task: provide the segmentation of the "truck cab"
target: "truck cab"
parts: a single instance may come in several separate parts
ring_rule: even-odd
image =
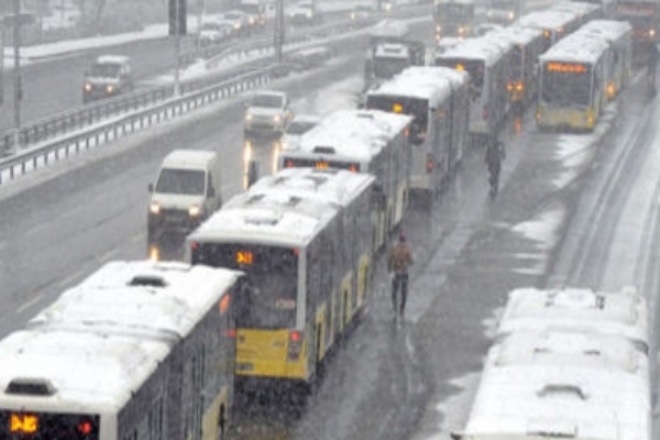
[[[218,154],[210,151],[190,150],[175,150],[166,156],[158,173],[155,184],[149,184],[150,200],[148,211],[148,239],[149,253],[153,256],[153,248],[174,247],[183,242],[186,236],[222,205],[220,162]]]

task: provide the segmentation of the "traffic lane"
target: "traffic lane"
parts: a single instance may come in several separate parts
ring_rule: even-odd
[[[22,324],[28,317],[53,299],[65,288],[78,282],[105,261],[116,259],[138,259],[146,257],[146,221],[149,196],[146,187],[155,177],[164,156],[170,151],[177,148],[214,149],[220,152],[224,161],[222,194],[225,201],[243,188],[243,96],[222,104],[193,113],[175,122],[136,136],[119,145],[107,146],[117,151],[108,153],[98,150],[58,165],[65,173],[43,184],[0,202],[0,234],[3,238],[0,244],[0,276],[2,308],[0,314],[0,335]],[[291,91],[294,99],[309,90],[321,90],[329,84],[355,75],[355,58],[346,57],[332,62],[326,69],[297,74],[267,86]]]

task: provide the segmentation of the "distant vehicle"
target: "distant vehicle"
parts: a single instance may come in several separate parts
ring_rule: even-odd
[[[318,115],[308,114],[297,114],[287,128],[282,138],[281,143],[282,149],[291,150],[297,147],[303,134],[309,131],[319,123],[321,119]]]
[[[473,36],[482,36],[490,32],[504,29],[503,25],[496,23],[492,23],[481,23],[475,26],[473,30]]]
[[[314,47],[306,49],[301,49],[294,52],[287,56],[287,60],[289,65],[292,70],[297,71],[312,69],[323,65],[332,55],[332,50],[326,46],[321,46],[319,47]]]
[[[357,5],[351,10],[350,15],[350,19],[354,22],[359,22],[363,21],[368,20],[374,17],[376,10],[375,12],[374,8],[367,5]]]
[[[307,0],[303,0],[292,7],[288,13],[291,23],[295,25],[309,25],[321,22],[321,16],[311,1]]]
[[[436,41],[443,37],[457,37],[464,38],[470,35],[475,19],[475,5],[474,0],[435,0],[433,13],[435,28]]]
[[[234,32],[234,28],[231,23],[223,21],[208,21],[203,23],[200,29],[198,36],[199,42],[202,46],[206,45],[217,44],[230,38]]]
[[[264,0],[240,0],[239,4],[236,6],[243,12],[249,15],[249,21],[251,25],[265,25],[267,21],[268,17],[268,9],[269,5],[268,1]]]
[[[293,113],[291,109],[288,96],[284,91],[264,90],[256,93],[246,105],[246,109],[244,121],[244,134],[281,134],[285,132],[288,125],[293,117]]]
[[[229,22],[231,22],[235,30],[239,32],[245,32],[249,30],[251,25],[250,22],[250,16],[244,12],[239,10],[231,10],[223,14],[223,19]]]
[[[498,23],[504,25],[508,25],[514,22],[520,15],[522,11],[522,0],[488,0],[486,4],[486,14],[488,21]]]
[[[164,159],[155,184],[148,187],[151,197],[148,214],[148,246],[150,257],[154,260],[159,260],[161,251],[168,248],[191,232],[206,218],[222,206],[221,189],[221,164],[217,153],[210,151],[186,150],[176,150],[168,154]]]
[[[85,74],[83,86],[83,103],[87,103],[98,99],[109,98],[124,93],[132,91],[134,87],[129,56],[105,55],[97,58],[92,64],[90,68]]]

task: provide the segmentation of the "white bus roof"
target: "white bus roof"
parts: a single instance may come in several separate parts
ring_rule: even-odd
[[[412,117],[376,110],[344,110],[332,114],[325,118],[317,125],[302,136],[299,143],[292,148],[283,150],[282,155],[293,154],[291,156],[313,158],[321,157],[339,160],[364,161],[368,162],[375,156],[379,154],[389,141],[402,132],[411,123]]]
[[[126,63],[131,59],[127,56],[119,55],[101,55],[96,58],[95,63],[98,64],[122,64]]]
[[[604,292],[578,288],[568,288],[553,290],[541,290],[534,288],[520,288],[510,292],[508,301],[497,332],[502,335],[523,331],[554,329],[569,329],[608,334],[616,334],[645,344],[649,342],[647,305],[643,297],[634,289],[626,288],[619,292]]]
[[[605,39],[595,38],[591,35],[577,32],[567,36],[555,44],[547,51],[538,58],[542,62],[555,61],[568,62],[595,63],[609,48],[609,44]]]
[[[580,362],[567,359],[563,365],[523,364],[509,364],[499,365],[489,362],[483,373],[466,427],[464,438],[473,439],[481,438],[486,439],[506,438],[513,439],[569,438],[612,440],[622,440],[649,439],[651,405],[648,379],[639,375],[627,373],[616,368],[602,367],[583,367]]]
[[[533,41],[538,38],[542,37],[543,31],[540,29],[528,27],[516,26],[509,26],[501,29],[492,31],[495,35],[499,35],[510,40],[514,45],[525,45]],[[493,35],[492,33],[487,35]]]
[[[409,24],[403,21],[387,19],[388,20],[383,20],[374,25],[369,32],[369,37],[374,37],[393,38],[402,39],[407,37],[410,31]]]
[[[598,4],[580,1],[560,1],[558,2],[553,2],[551,9],[559,11],[565,11],[576,14],[579,16],[593,12],[601,9],[602,5]]]
[[[272,190],[266,193],[247,192],[235,196],[188,237],[188,242],[249,243],[288,247],[301,247],[309,243],[338,212],[339,207],[320,198],[307,198],[294,195],[285,190],[281,191]]]
[[[351,172],[346,170],[293,167],[280,170],[276,175],[268,176],[261,179],[249,189],[249,194],[268,194],[274,192],[286,192],[291,195],[303,198],[313,198],[344,207],[348,206],[352,201],[375,181],[375,177],[369,174]]]
[[[567,11],[557,10],[551,10],[534,11],[520,17],[514,24],[514,26],[529,27],[542,30],[558,30],[572,21],[577,19],[575,14]]]
[[[468,82],[469,77],[467,72],[461,72],[454,69],[443,67],[424,67],[420,66],[407,68],[399,74],[382,84],[376,89],[368,91],[367,96],[377,96],[404,97],[427,100],[432,105],[436,105],[441,103],[451,96],[452,90]]]
[[[436,59],[453,59],[476,60],[482,61],[489,66],[494,64],[512,47],[512,43],[505,38],[487,35],[476,38],[467,39],[449,48],[445,51],[437,56]]]
[[[164,158],[162,166],[164,168],[189,169],[204,169],[213,160],[217,157],[217,153],[211,151],[195,150],[175,150],[171,152]]]
[[[581,27],[578,31],[579,33],[590,34],[601,37],[607,41],[613,42],[626,35],[632,33],[632,26],[627,21],[603,20],[592,20]]]
[[[178,263],[140,262],[109,262],[79,285],[67,291],[28,323],[28,329],[14,333],[0,342],[0,389],[4,390],[12,380],[26,378],[36,382],[50,383],[57,392],[55,396],[43,399],[44,405],[52,404],[54,398],[60,404],[70,402],[67,408],[88,413],[104,409],[116,410],[122,407],[167,356],[171,347],[192,330],[209,310],[213,310],[240,276],[240,272]],[[2,393],[0,397],[0,407],[25,405],[24,396]],[[29,410],[38,411],[40,403],[36,400]]]

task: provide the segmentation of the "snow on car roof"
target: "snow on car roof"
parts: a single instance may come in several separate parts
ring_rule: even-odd
[[[498,334],[504,335],[523,330],[542,330],[550,328],[583,330],[606,334],[616,334],[626,336],[631,340],[649,344],[647,307],[645,299],[635,290],[627,288],[619,292],[609,292],[593,291],[589,289],[571,288],[543,290],[532,288],[520,288],[510,292],[508,301],[498,329]]]
[[[163,160],[163,168],[190,169],[204,169],[209,163],[211,161],[217,157],[217,153],[212,151],[198,150],[174,150],[167,155]]]
[[[554,45],[547,51],[538,58],[542,62],[555,61],[595,63],[602,55],[608,51],[609,45],[607,41],[603,39],[593,37],[593,34],[587,34],[575,32],[562,39]]]
[[[516,26],[510,26],[497,30],[493,31],[497,34],[501,35],[505,38],[508,38],[513,44],[520,45],[525,45],[533,41],[538,38],[542,37],[543,33],[542,30],[536,28]]]
[[[130,58],[128,56],[118,55],[101,55],[96,58],[95,63],[98,64],[123,64],[128,62]]]
[[[451,94],[453,89],[459,85],[467,83],[468,79],[468,73],[444,67],[437,67],[415,66],[406,69],[391,79],[380,85],[377,89],[371,90],[367,93],[367,97],[376,96],[407,97],[428,100],[431,105],[434,106],[445,101]]]
[[[121,408],[167,356],[173,346],[190,332],[209,311],[215,308],[240,276],[240,272],[178,263],[157,263],[149,261],[108,263],[77,286],[67,291],[28,323],[27,329],[12,334],[0,342],[0,389],[4,390],[9,381],[20,378],[50,382],[57,392],[57,399],[86,412],[103,408],[114,410]],[[0,394],[1,406],[11,405],[12,395]]]
[[[296,146],[296,157],[330,157],[345,160],[363,160],[368,161],[379,153],[391,140],[402,132],[411,123],[412,117],[375,110],[344,110],[336,112],[325,118],[313,128],[302,136],[300,141]],[[285,153],[292,153],[292,150],[284,150]]]

